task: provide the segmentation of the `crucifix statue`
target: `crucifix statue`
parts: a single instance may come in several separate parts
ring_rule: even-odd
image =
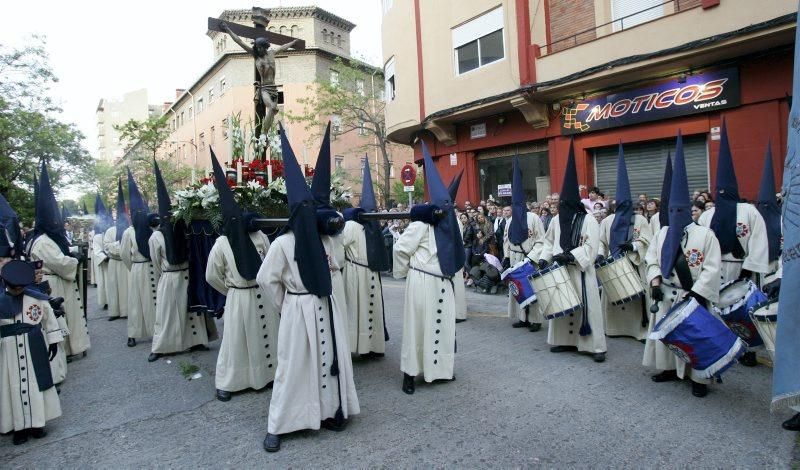
[[[299,50],[306,48],[303,40],[267,31],[266,27],[269,22],[268,11],[260,8],[253,8],[253,20],[256,27],[249,27],[213,18],[208,18],[208,29],[228,34],[239,46],[254,57],[256,73],[256,81],[254,82],[257,120],[256,135],[268,134],[278,110],[278,92],[275,83],[275,73],[276,67],[275,56],[292,48]],[[252,46],[245,42],[242,37],[255,40]],[[270,43],[283,44],[274,48],[270,47]]]

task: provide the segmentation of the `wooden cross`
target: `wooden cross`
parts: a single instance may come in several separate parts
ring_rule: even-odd
[[[251,39],[262,37],[266,38],[271,44],[276,44],[280,45],[288,43],[296,39],[292,37],[272,32],[260,27],[249,27],[236,23],[227,21],[225,22],[232,32],[241,37]],[[208,30],[226,33],[221,26],[222,20],[216,18],[208,17]],[[305,42],[299,39],[292,49],[301,50],[305,50]]]

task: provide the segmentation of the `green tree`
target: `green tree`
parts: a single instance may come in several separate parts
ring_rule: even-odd
[[[408,193],[404,191],[404,184],[400,181],[396,181],[393,185],[393,193],[392,193],[395,203],[401,203],[407,206],[408,202]],[[424,197],[424,177],[421,171],[417,176],[414,185],[413,200],[415,204],[423,201]]]
[[[360,150],[367,150],[377,148],[382,158],[381,174],[375,176],[380,197],[386,202],[391,194],[391,152],[393,144],[388,141],[387,137],[384,113],[385,103],[383,99],[384,86],[381,70],[364,63],[353,60],[347,61],[337,58],[331,69],[331,75],[336,78],[319,79],[308,88],[313,92],[310,96],[297,101],[304,106],[302,114],[287,114],[287,119],[292,122],[301,122],[306,124],[306,129],[316,129],[320,133],[324,132],[324,127],[319,124],[336,115],[338,127],[337,136],[358,131],[368,141]]]
[[[25,47],[17,48],[0,43],[0,176],[0,191],[27,224],[33,217],[32,177],[42,159],[47,163],[52,183],[55,190],[69,186],[85,187],[91,184],[94,162],[82,145],[84,137],[74,124],[62,122],[57,115],[62,111],[49,95],[51,85],[58,80],[50,68],[43,38],[33,36]]]

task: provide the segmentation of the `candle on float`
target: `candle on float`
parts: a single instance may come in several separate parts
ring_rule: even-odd
[[[267,167],[268,183],[272,183],[273,177],[272,166],[271,162],[268,162]]]
[[[242,161],[237,159],[236,164],[236,179],[237,185],[241,185],[242,183]]]

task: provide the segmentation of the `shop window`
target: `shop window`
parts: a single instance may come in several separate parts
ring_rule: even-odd
[[[497,61],[504,58],[503,8],[499,7],[452,30],[452,36],[455,58],[456,76]]]
[[[510,184],[512,180],[512,174],[513,162],[516,149],[510,149],[500,156],[493,156],[489,158],[483,158],[479,153],[478,160],[478,166],[480,198],[484,200],[488,199],[490,195],[495,199],[510,204],[510,197],[498,198],[498,186]],[[549,178],[549,163],[547,150],[527,153],[519,152],[519,159],[522,172],[524,176],[523,181],[523,189],[527,201],[535,201],[541,198],[550,191]]]

